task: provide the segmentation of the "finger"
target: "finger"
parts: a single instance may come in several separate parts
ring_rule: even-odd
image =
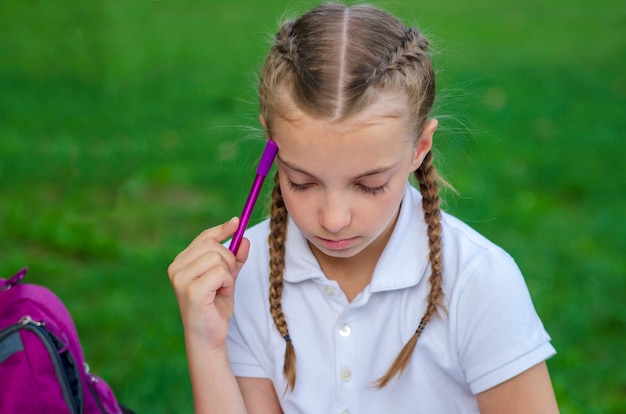
[[[247,260],[250,248],[250,240],[244,237],[241,242],[239,249],[236,256],[236,261],[234,274],[235,278],[236,278],[240,270],[243,266]]]
[[[224,325],[231,318],[233,306],[234,280],[231,274],[222,267],[210,270],[202,277],[195,279],[181,291],[177,291],[177,298],[186,335],[196,335],[209,341],[221,338],[221,343],[225,342],[227,329]]]
[[[232,296],[233,291],[234,279],[231,273],[221,265],[208,269],[206,273],[197,278],[191,283],[187,287],[184,294],[194,303],[199,303],[205,306],[212,305],[217,295],[228,296]]]
[[[170,266],[170,279],[175,288],[184,290],[190,284],[195,280],[200,278],[212,269],[223,268],[226,272],[231,273],[230,268],[234,266],[234,258],[230,258],[233,264],[229,263],[225,253],[215,250],[223,247],[217,243],[213,250],[208,250],[190,260],[183,265],[179,262]]]
[[[215,240],[221,243],[233,235],[237,229],[239,222],[239,217],[234,217],[226,222],[208,229],[199,234],[190,244],[189,247],[191,247],[198,243],[202,243],[204,240],[209,239]]]
[[[239,220],[236,216],[227,222],[204,231],[193,240],[183,251],[178,254],[168,268],[168,273],[171,279],[173,274],[177,273],[180,269],[185,267],[207,251],[212,250],[222,251],[222,253],[229,261],[231,270],[234,270],[234,259],[227,258],[229,254],[223,249],[221,242],[234,234],[237,228]]]

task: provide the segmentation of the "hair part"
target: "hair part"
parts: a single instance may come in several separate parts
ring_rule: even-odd
[[[407,95],[413,130],[416,137],[420,134],[430,113],[435,98],[435,76],[428,53],[429,42],[418,29],[406,26],[393,16],[382,10],[366,5],[345,6],[339,4],[327,3],[319,6],[294,21],[286,21],[275,36],[274,42],[262,70],[259,85],[260,112],[270,125],[272,117],[289,111],[287,105],[295,104],[302,111],[314,117],[330,120],[345,120],[358,113],[377,99],[380,93],[388,91],[401,91]],[[285,88],[289,99],[284,96]]]
[[[260,110],[270,134],[273,117],[289,113],[291,104],[312,117],[333,121],[343,121],[359,113],[386,92],[403,92],[407,98],[411,133],[418,139],[430,114],[435,99],[435,77],[428,51],[429,42],[418,29],[406,26],[393,16],[384,11],[368,5],[345,6],[338,4],[329,3],[318,6],[294,21],[288,21],[281,26],[261,72],[259,87]],[[426,310],[416,331],[384,375],[374,385],[381,389],[406,369],[421,334],[438,309],[443,309],[442,300],[441,217],[438,178],[430,151],[415,174],[419,185],[429,241],[430,287]],[[270,311],[277,329],[286,342],[283,372],[287,382],[287,390],[294,390],[296,379],[296,360],[295,351],[281,305],[285,247],[288,214],[281,193],[278,173],[276,173],[272,199],[269,242],[270,256]]]

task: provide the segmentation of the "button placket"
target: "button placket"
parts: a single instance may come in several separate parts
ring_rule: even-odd
[[[333,338],[335,346],[335,369],[337,392],[337,401],[339,404],[337,413],[350,412],[351,405],[358,401],[358,389],[360,382],[356,380],[354,368],[358,370],[359,364],[356,358],[358,358],[358,345],[357,341],[358,337],[356,329],[358,325],[358,309],[346,299],[346,303],[334,323]],[[343,292],[339,290],[335,299],[340,296],[344,300]]]

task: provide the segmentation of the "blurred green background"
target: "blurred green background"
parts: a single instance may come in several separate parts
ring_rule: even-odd
[[[192,412],[192,403],[178,309],[166,273],[167,265],[198,232],[240,213],[262,144],[254,82],[278,20],[311,7],[316,2],[232,0],[228,2],[168,0],[49,1],[3,0],[0,6],[0,275],[7,278],[24,265],[30,266],[29,281],[47,285],[63,299],[74,316],[91,369],[111,383],[121,401],[141,413]],[[528,1],[524,2],[433,0],[376,3],[424,30],[432,38],[439,83],[437,148],[439,167],[461,195],[446,194],[447,209],[508,250],[521,266],[537,307],[559,353],[548,362],[562,413],[626,413],[626,371],[624,364],[626,316],[626,225],[624,221],[626,101],[626,7],[620,1]]]

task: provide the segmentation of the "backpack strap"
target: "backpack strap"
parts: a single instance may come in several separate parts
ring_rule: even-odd
[[[0,279],[0,291],[8,290],[9,289],[22,280],[25,276],[28,270],[28,267],[24,267],[12,277],[9,279]]]

